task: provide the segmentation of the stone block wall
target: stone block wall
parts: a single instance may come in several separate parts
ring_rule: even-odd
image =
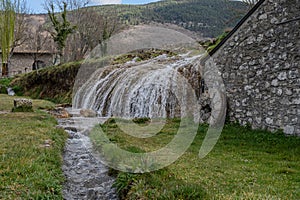
[[[228,106],[228,113],[231,120],[236,121],[244,125],[248,123],[254,128],[265,128],[272,130],[283,129],[286,134],[291,135],[300,135],[300,0],[265,0],[241,26],[212,56],[212,58],[220,70],[226,87]]]
[[[14,53],[12,57],[8,66],[9,70],[9,76],[14,76],[14,75],[28,72],[32,71],[32,66],[34,62],[33,54],[29,53],[20,53],[16,52],[18,53]],[[48,66],[52,65],[53,59],[53,55],[49,53],[45,54],[43,54],[38,57],[39,58],[37,59],[42,61]],[[1,72],[0,75],[1,77]],[[0,60],[1,62],[1,58]]]

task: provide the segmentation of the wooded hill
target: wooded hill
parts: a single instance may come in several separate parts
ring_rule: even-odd
[[[109,5],[93,7],[100,13],[107,16],[118,16],[123,23],[130,25],[137,25],[141,23],[157,22],[160,23],[170,23],[178,25],[189,30],[194,31],[205,37],[215,37],[219,35],[227,28],[232,28],[240,20],[242,16],[246,14],[247,9],[247,5],[239,1],[213,0],[164,0],[166,1],[161,1],[144,5]]]

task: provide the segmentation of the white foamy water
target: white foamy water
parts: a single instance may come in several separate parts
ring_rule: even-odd
[[[122,65],[102,67],[95,72],[86,83],[79,88],[73,99],[73,104],[74,108],[79,108],[95,110],[100,116],[105,117],[115,116],[128,118],[141,117],[148,117],[152,118],[163,117],[174,117],[183,115],[185,107],[194,105],[188,105],[189,98],[195,98],[196,88],[191,91],[191,83],[199,80],[201,78],[191,79],[190,74],[200,70],[198,66],[200,55],[194,56],[188,54],[170,57],[164,54],[153,59],[141,62],[129,62]],[[200,85],[200,83],[195,83],[194,85]]]

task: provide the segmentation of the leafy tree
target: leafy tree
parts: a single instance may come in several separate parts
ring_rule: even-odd
[[[26,1],[22,0],[0,0],[0,42],[1,48],[2,70],[2,76],[8,76],[8,65],[10,58],[13,54],[15,47],[20,46],[26,39],[26,24],[24,14],[28,12],[26,4]]]
[[[15,12],[14,7],[12,2],[8,0],[1,0],[0,5],[1,12],[0,17],[0,32],[1,46],[2,72],[2,76],[7,76],[8,74],[8,63],[10,51],[10,49],[13,43],[14,38],[15,16]]]
[[[62,1],[63,5],[61,15],[61,20],[59,20],[56,13],[55,14],[55,9],[53,1],[49,1],[47,6],[46,8],[50,19],[54,28],[55,32],[51,33],[52,36],[54,41],[56,42],[58,51],[58,56],[56,56],[55,63],[57,62],[58,58],[63,59],[63,51],[65,47],[67,38],[71,33],[73,33],[76,28],[76,26],[71,25],[71,24],[67,19],[67,3]]]

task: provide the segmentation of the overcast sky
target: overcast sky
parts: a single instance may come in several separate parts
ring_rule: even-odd
[[[159,0],[92,0],[93,4],[93,5],[110,4],[121,4],[119,3],[128,4],[143,4],[157,1]],[[45,10],[44,10],[42,5],[44,1],[42,0],[27,0],[28,5],[30,9],[33,13],[45,13]]]

